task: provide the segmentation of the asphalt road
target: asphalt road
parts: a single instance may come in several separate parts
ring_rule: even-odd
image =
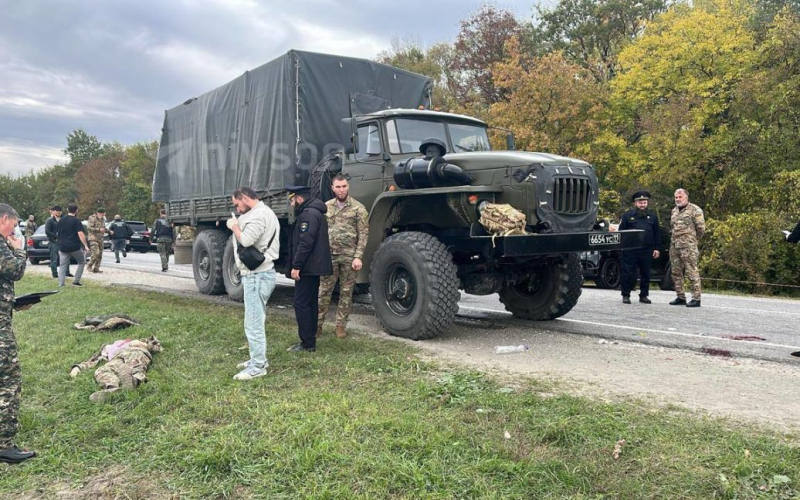
[[[574,334],[612,341],[622,341],[710,352],[720,355],[730,355],[800,364],[800,359],[789,355],[800,350],[800,301],[794,300],[713,294],[703,294],[701,309],[667,305],[675,293],[651,290],[652,305],[637,303],[623,305],[618,291],[597,289],[586,285],[576,307],[564,317],[548,322],[532,322],[515,319],[505,311],[497,296],[475,296],[463,294],[456,324],[442,339],[457,338],[461,327],[478,328],[496,337],[495,342],[511,345],[534,343],[536,334],[553,333]],[[115,264],[113,253],[106,250],[102,266],[161,274],[159,255],[153,251],[146,254],[131,253],[119,264]],[[187,289],[195,290],[191,265],[170,264],[169,276],[185,278]],[[354,314],[372,314],[371,307],[363,304],[354,309]],[[292,287],[292,281],[279,277],[278,285]],[[285,300],[290,300],[290,292],[278,294]]]

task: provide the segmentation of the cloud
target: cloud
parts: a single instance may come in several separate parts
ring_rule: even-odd
[[[479,8],[483,0],[408,0],[401,2],[366,0],[153,0],[106,2],[87,0],[66,0],[59,2],[6,2],[0,22],[0,142],[4,147],[0,173],[19,172],[42,167],[44,160],[61,158],[53,152],[64,148],[67,134],[79,127],[103,141],[118,141],[125,144],[158,138],[164,110],[212,89],[293,49],[371,58],[390,47],[392,38],[413,38],[427,44],[454,39],[461,20]],[[522,17],[530,12],[529,2],[511,1],[510,6]]]
[[[29,174],[32,171],[59,163],[64,163],[69,160],[59,147],[47,146],[30,141],[16,140],[2,140],[0,143],[0,165],[2,165],[2,171],[0,174],[9,174],[13,176]]]

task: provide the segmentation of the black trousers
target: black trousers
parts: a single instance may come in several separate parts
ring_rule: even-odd
[[[649,247],[635,250],[626,250],[622,252],[622,269],[621,288],[623,296],[629,296],[637,278],[637,269],[641,275],[639,295],[645,297],[649,296],[650,274],[652,265],[654,248]]]
[[[303,346],[309,348],[316,348],[316,335],[318,324],[318,319],[319,307],[318,300],[320,281],[320,276],[302,276],[301,279],[295,282],[294,297],[294,307],[299,334],[300,339]]]

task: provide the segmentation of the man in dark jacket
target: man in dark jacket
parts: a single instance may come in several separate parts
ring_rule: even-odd
[[[318,324],[318,301],[320,277],[333,274],[333,270],[329,245],[328,227],[325,215],[327,207],[321,200],[310,197],[311,189],[306,186],[285,186],[288,192],[290,205],[295,211],[295,222],[290,236],[287,257],[287,276],[295,281],[294,306],[299,335],[301,341],[287,349],[291,352],[311,351],[316,351],[316,335]]]
[[[57,233],[58,222],[62,214],[62,209],[60,205],[55,205],[50,210],[50,216],[45,223],[45,233],[48,241],[48,245],[50,256],[50,266],[52,277],[58,279],[58,270],[59,260],[58,256]]]
[[[639,303],[650,304],[649,294],[650,272],[653,260],[659,257],[660,253],[658,249],[661,243],[661,235],[657,215],[647,208],[651,194],[646,191],[638,191],[632,197],[635,207],[622,215],[619,230],[640,229],[645,231],[643,248],[632,250],[623,250],[622,255],[622,275],[621,286],[623,303],[630,304],[630,293],[636,281],[637,269],[640,274],[640,284]]]
[[[786,233],[786,238],[789,243],[800,243],[800,223],[799,221],[791,233],[787,232]]]
[[[114,222],[109,225],[109,233],[111,234],[112,242],[112,248],[115,254],[116,263],[120,263],[120,252],[122,252],[124,258],[128,257],[127,256],[126,246],[131,237],[133,232],[126,222],[122,220],[121,215],[117,214],[114,218]]]

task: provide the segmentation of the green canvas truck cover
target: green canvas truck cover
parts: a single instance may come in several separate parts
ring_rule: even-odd
[[[430,80],[426,77],[369,60],[292,50],[272,61],[245,73],[233,81],[166,111],[153,181],[153,201],[164,202],[230,196],[237,187],[248,186],[260,192],[276,193],[288,184],[306,184],[310,169],[327,154],[342,147],[346,132],[341,119],[389,108],[415,108],[429,105]]]

